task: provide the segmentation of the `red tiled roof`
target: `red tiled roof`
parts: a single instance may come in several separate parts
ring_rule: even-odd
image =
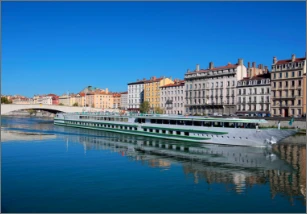
[[[292,59],[288,59],[286,60],[281,60],[277,61],[276,65],[285,64],[292,62]],[[306,60],[306,58],[296,58],[294,62],[300,62]]]
[[[121,92],[121,94],[128,94],[127,90],[126,92]]]
[[[159,82],[159,81],[163,79],[164,78],[155,78],[157,79],[148,80],[143,83],[146,83]]]
[[[181,81],[176,82],[178,83],[171,83],[160,87],[160,88],[169,87],[173,87],[180,86],[184,85],[185,81],[183,80]]]
[[[265,73],[267,74],[260,74],[251,78],[249,77],[245,77],[241,80],[239,81],[246,80],[258,80],[270,78],[270,73]]]

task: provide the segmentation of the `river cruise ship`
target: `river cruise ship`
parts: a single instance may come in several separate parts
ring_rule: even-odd
[[[268,146],[296,133],[298,131],[294,129],[259,128],[262,123],[268,123],[263,119],[250,119],[228,118],[199,117],[187,116],[176,116],[157,114],[137,114],[127,113],[123,115],[113,113],[97,112],[85,112],[81,113],[56,113],[53,124],[58,125],[80,128],[115,132],[118,133],[127,134],[181,141],[192,142],[230,145],[261,147]]]

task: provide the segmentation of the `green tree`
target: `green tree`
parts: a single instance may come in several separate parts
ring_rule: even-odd
[[[150,105],[148,101],[144,101],[140,106],[140,112],[143,113],[148,113],[148,112],[150,109]]]
[[[154,110],[155,113],[158,114],[163,114],[164,113],[164,109],[163,109],[159,107],[155,107]]]
[[[78,106],[78,103],[76,102],[72,105],[74,106]]]
[[[1,103],[4,104],[10,104],[13,102],[9,100],[8,101],[7,97],[1,97]]]

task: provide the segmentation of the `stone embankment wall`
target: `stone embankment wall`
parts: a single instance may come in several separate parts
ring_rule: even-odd
[[[36,112],[32,113],[32,114],[27,111],[12,111],[14,112],[10,112],[5,115],[12,116],[27,116],[42,117],[54,117],[54,114],[49,112],[44,111]]]
[[[300,121],[294,119],[294,123],[293,121],[292,126],[289,125],[289,120],[285,121],[280,121],[280,127],[282,128],[286,127],[289,128],[298,127],[300,129],[305,129],[306,131],[306,121],[302,120],[298,120]],[[277,128],[278,124],[278,120],[267,120],[268,123],[264,123],[259,126],[262,127],[273,127],[273,126]]]

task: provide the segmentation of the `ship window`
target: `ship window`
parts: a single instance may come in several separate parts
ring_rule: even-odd
[[[213,122],[213,126],[216,127],[223,127],[222,122]]]
[[[176,120],[170,120],[170,124],[175,125],[176,125]]]
[[[153,129],[149,129],[150,132],[153,132]]]
[[[165,134],[167,132],[164,130],[162,130],[162,133]]]
[[[130,130],[132,130],[132,127],[130,127]]]
[[[157,132],[155,133],[159,133],[159,130],[158,129],[154,130]]]
[[[201,122],[199,121],[194,121],[194,126],[201,126]]]
[[[192,126],[190,125],[192,125],[192,121],[186,121],[186,125]]]
[[[141,123],[145,123],[145,119],[140,120],[143,122]]]
[[[137,128],[137,127],[135,127],[134,129],[136,132]]]
[[[171,130],[169,130],[169,134],[173,134],[173,131]]]
[[[163,120],[163,124],[169,124],[169,121],[167,120]]]
[[[176,131],[177,135],[180,135],[181,134],[180,131]]]
[[[156,123],[156,119],[151,119],[151,123]]]
[[[203,122],[203,126],[210,127],[211,127],[211,122],[205,121]]]
[[[124,118],[124,122],[128,122],[128,118]]]
[[[186,136],[189,136],[189,132],[184,132],[185,137]]]
[[[242,123],[237,123],[237,128],[244,128],[244,124]]]
[[[145,127],[144,129],[145,133],[147,130]]]
[[[184,121],[180,120],[176,122],[178,123],[176,124],[180,125],[184,125]]]
[[[157,120],[157,124],[162,124],[162,120]]]

